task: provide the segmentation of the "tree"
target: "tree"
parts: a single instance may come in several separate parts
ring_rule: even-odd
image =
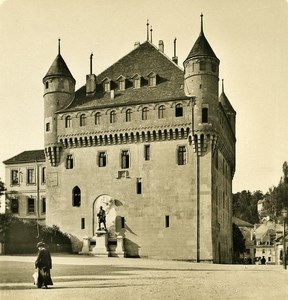
[[[253,193],[249,191],[245,190],[242,191],[235,194],[233,194],[233,204],[232,208],[234,216],[251,223],[253,224],[259,222],[259,218],[257,208],[257,202],[261,199],[263,199],[263,194],[261,191],[257,191]]]
[[[0,180],[0,196],[4,195],[6,190],[4,183],[1,181],[1,177]]]
[[[274,186],[270,188],[268,192],[265,196],[265,207],[264,205],[266,215],[267,215],[272,219],[276,219],[278,215],[279,216],[281,215],[281,211],[284,207],[288,208],[288,163],[285,161],[282,166],[283,174],[283,175],[280,179],[279,183],[276,187]]]

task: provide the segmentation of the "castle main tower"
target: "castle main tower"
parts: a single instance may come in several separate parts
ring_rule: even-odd
[[[47,73],[43,79],[44,89],[44,101],[45,135],[45,153],[51,165],[52,166],[56,166],[60,159],[61,147],[57,140],[57,120],[55,113],[59,110],[64,108],[71,102],[74,97],[75,91],[75,84],[76,82],[68,68],[65,62],[60,53],[60,38],[58,41],[58,54]]]
[[[219,66],[220,62],[208,42],[203,31],[203,16],[201,13],[201,28],[199,36],[183,64],[184,64],[184,80],[185,94],[193,99],[191,141],[195,155],[196,211],[196,241],[197,261],[211,261],[218,262],[231,260],[231,206],[232,190],[231,186],[232,182],[232,163],[234,155],[233,150],[233,131],[227,121],[227,116],[225,116],[225,111],[219,101]],[[221,161],[221,170],[219,167]],[[231,141],[227,137],[231,137]]]
[[[195,132],[204,130],[203,125],[204,123],[206,131],[209,127],[213,127],[217,122],[218,97],[219,65],[220,62],[208,42],[203,31],[203,16],[201,13],[201,29],[200,34],[184,63],[184,76],[185,94],[188,96],[193,96],[195,100],[194,105],[194,121],[193,128]]]

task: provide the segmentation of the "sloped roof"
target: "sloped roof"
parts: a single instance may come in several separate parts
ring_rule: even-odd
[[[200,56],[207,56],[216,58],[218,61],[218,59],[215,54],[205,36],[203,30],[201,30],[200,34],[193,46],[186,60],[188,60],[188,59]]]
[[[28,151],[25,151],[7,160],[3,161],[3,163],[7,165],[11,164],[15,164],[33,162],[45,162],[45,155],[44,150],[32,150]]]
[[[224,92],[224,91],[220,94],[219,100],[223,107],[225,111],[227,111],[231,113],[236,114],[236,112],[232,106],[229,100]]]
[[[232,218],[232,222],[236,224],[239,227],[254,227],[254,225],[250,223],[239,218],[233,216]]]
[[[183,70],[164,54],[159,51],[155,46],[148,41],[146,41],[97,76],[97,82],[96,93],[91,96],[86,96],[86,86],[81,87],[76,93],[74,99],[68,107],[60,112],[70,111],[103,107],[115,105],[139,104],[150,101],[157,102],[157,100],[185,99],[187,98],[184,92],[184,75]],[[111,78],[111,89],[115,89],[115,95],[112,100],[109,92],[104,92],[102,80],[106,78]],[[151,71],[155,72],[158,77],[156,87],[149,87],[145,80],[147,76]],[[137,73],[144,78],[144,84],[139,88],[133,88],[132,77]],[[128,83],[125,90],[118,90],[116,84],[117,79],[122,75],[127,79]]]
[[[59,53],[53,62],[43,80],[47,77],[62,76],[64,76],[72,78],[74,81],[75,83],[75,80],[72,75],[64,60],[61,55]]]
[[[283,228],[281,224],[277,224],[277,223],[271,221],[267,221],[260,225],[255,231],[256,236],[257,238],[261,238],[266,235],[267,231],[273,230],[279,232],[277,231],[282,231],[282,227]]]

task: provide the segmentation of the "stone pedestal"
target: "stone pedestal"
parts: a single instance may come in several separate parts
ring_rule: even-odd
[[[124,242],[124,237],[120,235],[118,235],[117,238],[117,246],[115,250],[115,254],[119,257],[125,257]]]
[[[96,230],[96,236],[93,237],[93,240],[96,240],[96,244],[91,253],[94,255],[103,255],[108,256],[107,245],[108,247],[108,235],[107,231],[102,230],[98,230],[97,232]]]
[[[83,244],[81,254],[89,254],[90,238],[88,237],[83,237]]]

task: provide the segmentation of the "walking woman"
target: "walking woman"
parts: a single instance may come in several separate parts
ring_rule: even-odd
[[[37,243],[37,245],[38,250],[39,250],[37,258],[35,262],[35,268],[38,268],[38,274],[37,287],[40,288],[45,285],[45,288],[48,288],[48,285],[53,285],[53,283],[50,274],[50,269],[52,269],[52,263],[51,256],[49,252],[45,247],[45,245],[43,242],[41,242]]]

